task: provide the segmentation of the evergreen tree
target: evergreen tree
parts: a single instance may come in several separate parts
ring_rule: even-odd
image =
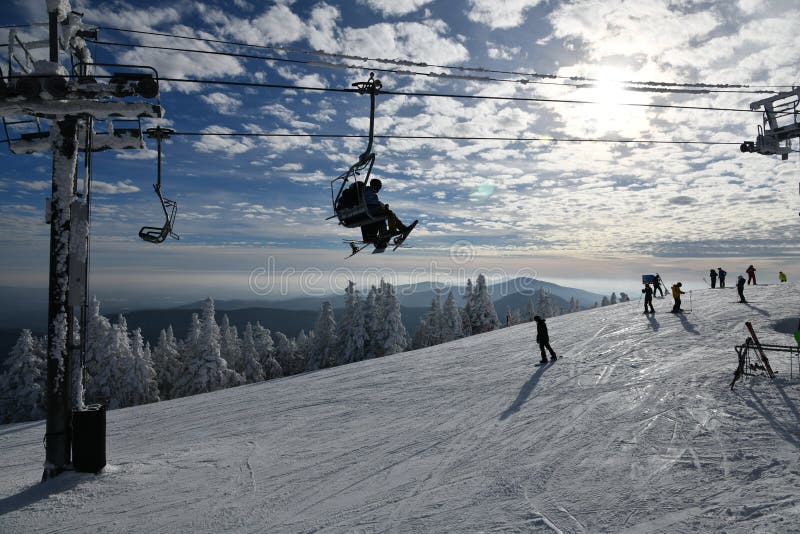
[[[244,379],[234,371],[228,368],[227,363],[221,356],[220,340],[221,336],[219,326],[216,322],[213,298],[209,297],[202,304],[199,334],[192,331],[186,345],[196,345],[195,354],[187,354],[182,372],[178,382],[178,388],[182,395],[191,395],[199,393],[208,392],[244,383]]]
[[[376,306],[384,321],[376,332],[378,352],[376,356],[380,357],[405,351],[409,344],[408,335],[402,321],[400,306],[393,287],[390,283],[381,280],[381,287],[376,300]]]
[[[537,292],[537,296],[536,309],[538,315],[544,318],[548,318],[553,316],[554,312],[549,294],[543,287],[540,287]]]
[[[116,366],[116,359],[109,349],[112,327],[110,321],[100,313],[100,303],[97,298],[93,297],[89,305],[86,338],[86,350],[84,362],[86,376],[84,385],[87,402],[99,402],[108,403],[113,388],[112,373]]]
[[[430,305],[429,310],[425,318],[426,326],[426,337],[424,346],[433,346],[444,342],[447,335],[445,332],[445,321],[441,304],[441,299],[439,294],[435,293]]]
[[[6,371],[0,375],[0,424],[13,422],[43,419],[46,415],[46,387],[47,371],[46,350],[32,335],[30,330],[24,328],[5,362]]]
[[[364,307],[365,325],[367,341],[366,346],[366,359],[371,359],[377,357],[380,347],[376,340],[381,327],[382,313],[378,308],[378,289],[373,285],[368,293],[364,303]]]
[[[315,370],[333,366],[336,362],[337,336],[337,329],[332,304],[325,300],[321,305],[320,313],[317,320],[314,330],[314,341],[308,352],[308,359],[306,365],[306,370]]]
[[[128,405],[139,405],[159,401],[157,376],[153,366],[151,350],[149,344],[144,343],[140,328],[136,328],[131,335],[131,361],[128,371],[126,388],[129,396]]]
[[[470,336],[474,333],[472,328],[474,317],[472,308],[473,296],[473,288],[471,279],[468,279],[466,284],[464,297],[465,305],[462,311],[462,329],[465,336]]]
[[[338,333],[338,346],[336,350],[336,364],[340,365],[362,360],[366,358],[368,339],[363,306],[359,292],[355,289],[355,285],[351,280],[346,290],[345,307]]]
[[[443,309],[443,334],[442,341],[446,342],[464,337],[462,318],[455,300],[454,293],[450,291],[445,301]]]
[[[480,274],[477,279],[471,295],[471,329],[473,334],[488,332],[500,327],[500,322],[498,318],[492,301],[488,293],[488,289],[484,275]]]
[[[612,292],[611,296],[610,297],[610,304],[617,304],[617,296],[615,292]]]
[[[603,297],[601,302],[601,306],[608,306],[610,302],[608,297],[604,296]]]
[[[175,397],[175,385],[182,367],[182,363],[178,347],[178,343],[174,335],[171,324],[166,331],[162,329],[156,346],[153,352],[153,364],[157,377],[159,389],[159,397],[162,399],[170,399]]]
[[[222,322],[220,326],[220,347],[221,357],[226,360],[229,368],[235,370],[238,374],[243,374],[244,367],[241,355],[241,341],[238,335],[238,331],[235,325],[231,325],[227,314],[224,314]]]
[[[252,325],[248,322],[245,328],[241,348],[242,373],[248,383],[253,383],[265,380],[266,377],[262,366],[259,360],[258,351],[256,347]]]
[[[303,372],[305,363],[298,360],[296,352],[296,345],[294,340],[289,338],[281,332],[276,332],[275,335],[276,344],[275,359],[285,374],[289,375]]]
[[[416,349],[423,348],[430,346],[428,343],[429,341],[427,329],[427,323],[424,318],[421,318],[416,332],[414,335],[412,342],[412,348]]]
[[[533,322],[533,317],[537,315],[534,304],[533,298],[529,297],[526,308],[525,317],[525,322]]]
[[[274,359],[275,352],[275,348],[271,332],[270,330],[263,327],[258,320],[252,328],[254,341],[258,356],[259,361],[266,373],[270,358]]]
[[[130,333],[124,315],[119,314],[116,323],[112,326],[108,348],[109,352],[108,357],[109,372],[106,392],[108,393],[108,408],[115,409],[132,405],[132,395],[130,386],[127,380],[128,371],[132,368],[133,359]]]

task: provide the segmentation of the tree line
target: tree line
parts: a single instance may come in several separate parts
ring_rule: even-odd
[[[474,283],[467,281],[462,307],[458,306],[451,290],[442,303],[441,294],[434,295],[428,313],[422,318],[415,334],[411,338],[403,325],[399,303],[393,286],[383,280],[363,295],[351,281],[346,289],[344,310],[337,323],[331,302],[323,302],[313,330],[290,338],[281,332],[273,332],[259,323],[247,323],[242,332],[229,322],[226,314],[218,324],[213,300],[210,296],[203,302],[199,313],[192,314],[190,327],[184,339],[176,339],[171,325],[162,330],[154,346],[144,340],[140,329],[129,330],[124,315],[120,314],[114,323],[100,313],[100,303],[95,297],[90,304],[86,332],[84,366],[73,373],[74,404],[79,407],[83,403],[101,402],[111,409],[167,400],[395,354],[411,349],[426,347],[532,320],[534,315],[549,317],[579,310],[578,302],[573,298],[565,311],[554,304],[543,288],[529,298],[525,312],[508,310],[504,322],[499,319],[489,294],[485,277],[481,273]],[[40,338],[23,329],[0,375],[0,423],[41,419],[46,416],[46,338]]]

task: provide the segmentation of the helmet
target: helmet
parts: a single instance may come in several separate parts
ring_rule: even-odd
[[[369,184],[371,188],[372,188],[376,191],[380,190],[382,186],[382,183],[380,179],[374,178],[372,179],[371,179]]]

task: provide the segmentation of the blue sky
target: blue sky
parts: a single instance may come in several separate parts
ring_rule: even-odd
[[[293,62],[91,44],[94,61],[152,65],[167,78],[218,80],[346,89],[375,70],[388,94],[377,96],[376,135],[426,135],[437,139],[377,138],[374,175],[384,180],[383,197],[403,220],[421,219],[406,249],[382,255],[362,254],[346,261],[346,240],[358,234],[325,219],[331,214],[329,181],[355,162],[367,144],[364,138],[174,136],[164,147],[163,191],[180,204],[175,230],[182,237],[157,246],[139,241],[139,227],[159,223],[159,206],[151,187],[156,175],[155,150],[96,153],[92,213],[92,291],[106,298],[134,294],[154,299],[182,301],[210,294],[217,298],[254,297],[253,274],[271,274],[270,298],[354,277],[362,286],[381,275],[398,284],[431,279],[462,278],[486,271],[497,277],[521,274],[604,293],[636,290],[640,273],[659,271],[668,279],[699,285],[709,268],[723,266],[733,275],[756,263],[764,281],[776,280],[778,268],[800,277],[798,160],[741,153],[737,143],[754,139],[759,113],[616,105],[615,102],[741,109],[773,92],[798,84],[799,15],[794,1],[640,1],[426,0],[134,2],[72,0],[72,8],[85,13],[84,22],[108,28],[120,28],[254,44],[275,48],[251,48],[100,29],[100,41],[268,56]],[[171,82],[162,85],[163,125],[184,133],[227,132],[361,135],[367,133],[369,101],[366,96],[345,93]],[[0,233],[2,286],[46,287],[49,246],[43,206],[50,187],[50,155],[16,155],[0,151]],[[625,90],[619,81],[749,85],[732,92],[687,93]],[[0,26],[45,21],[45,1],[11,0],[0,6]],[[715,142],[719,145],[536,141],[446,140],[447,136],[576,139],[626,139]],[[408,93],[548,99],[536,101],[420,96]],[[571,75],[599,80],[592,85],[568,79]],[[37,30],[22,29],[24,36],[38,38]],[[529,77],[523,73],[551,74],[556,78]],[[598,104],[565,103],[553,100],[592,101]],[[454,67],[474,67],[494,71],[458,70]],[[6,42],[8,29],[0,29],[0,42]]]

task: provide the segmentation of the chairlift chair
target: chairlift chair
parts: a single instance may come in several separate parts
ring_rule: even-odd
[[[375,155],[372,151],[374,132],[375,96],[380,92],[381,84],[379,80],[374,79],[374,73],[370,73],[370,79],[365,82],[357,82],[352,84],[360,94],[368,93],[370,97],[370,118],[369,139],[367,148],[360,156],[357,162],[340,175],[331,181],[331,192],[333,208],[335,215],[328,218],[338,217],[339,224],[349,228],[363,227],[368,225],[381,224],[386,220],[386,213],[372,213],[367,206],[364,195],[375,160]],[[363,172],[363,180],[359,179]]]
[[[165,223],[162,227],[148,226],[142,227],[139,232],[139,237],[145,241],[158,244],[166,240],[167,237],[172,237],[177,240],[179,236],[173,232],[175,218],[177,211],[177,203],[163,196],[161,189],[161,168],[162,152],[161,145],[163,139],[167,139],[175,131],[159,127],[147,129],[145,133],[151,138],[155,138],[157,142],[158,157],[157,172],[157,183],[153,185],[155,191],[161,204],[165,218]]]

